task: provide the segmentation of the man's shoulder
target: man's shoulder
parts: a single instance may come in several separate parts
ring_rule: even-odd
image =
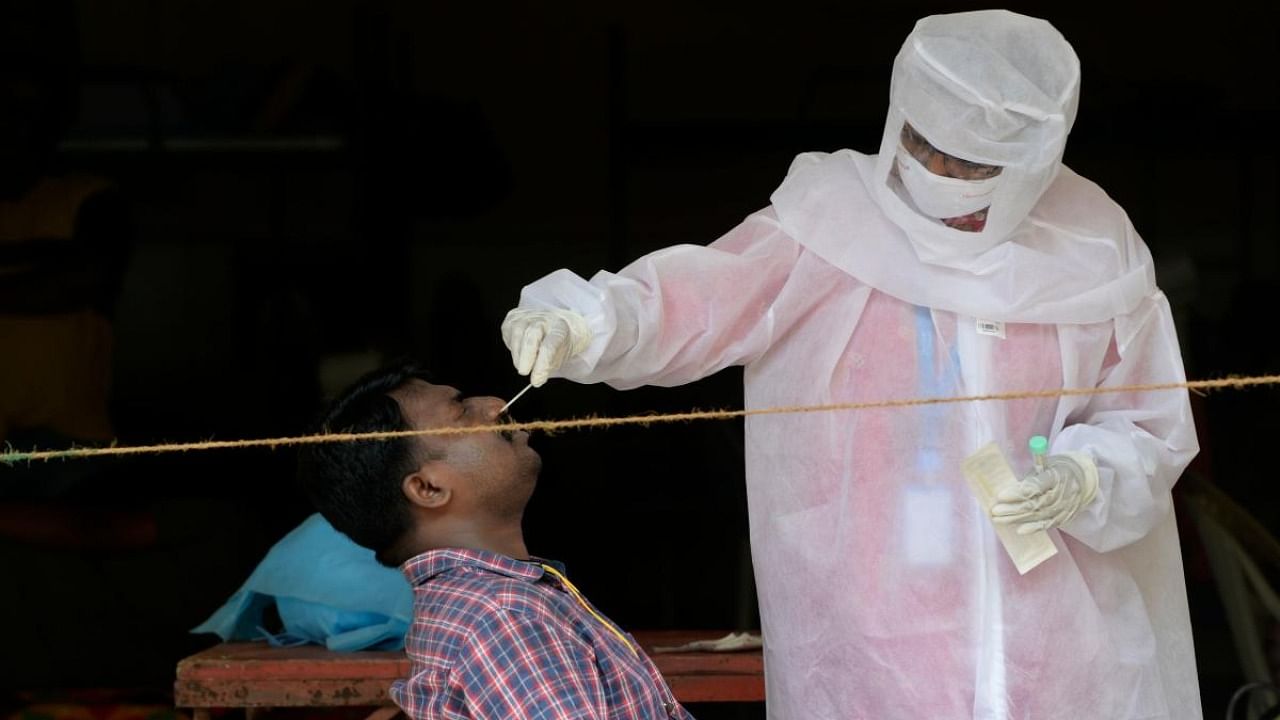
[[[532,625],[548,628],[556,626],[556,612],[552,601],[534,582],[474,568],[456,568],[436,576],[416,588],[414,618],[406,640],[406,648],[413,660],[440,669],[449,669],[473,654],[488,654],[491,647],[529,634],[527,628]]]
[[[851,177],[857,175],[857,164],[862,163],[874,163],[875,157],[846,148],[831,152],[823,151],[813,151],[801,152],[794,157],[787,171],[787,177],[791,178],[821,171],[842,173]],[[822,173],[821,178],[829,180],[828,175]]]
[[[480,632],[492,627],[496,620],[526,617],[536,618],[553,612],[552,600],[535,581],[509,576],[475,567],[458,567],[434,577],[415,588],[415,623],[430,627],[437,626],[464,632]]]
[[[1052,224],[1100,235],[1116,236],[1131,224],[1124,209],[1096,183],[1063,165],[1058,175],[1040,199],[1032,213],[1033,217]]]

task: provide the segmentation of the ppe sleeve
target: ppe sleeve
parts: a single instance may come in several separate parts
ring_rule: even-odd
[[[697,380],[731,365],[746,364],[765,351],[781,329],[775,327],[771,305],[786,284],[802,248],[781,230],[771,208],[754,214],[709,246],[681,245],[661,249],[639,259],[617,273],[600,271],[589,282],[567,270],[556,271],[523,289],[520,307],[572,309],[586,317],[594,338],[590,347],[564,364],[554,375],[582,382],[606,382],[620,390],[646,385],[674,386]]]
[[[498,612],[472,633],[452,668],[453,683],[463,689],[466,706],[475,720],[508,720],[512,718],[527,718],[531,720],[603,720],[606,716],[605,697],[592,650],[578,638],[562,635],[546,625],[520,613]]]
[[[1062,529],[1096,551],[1105,552],[1124,547],[1143,538],[1172,512],[1171,488],[1199,449],[1186,389],[1108,393],[1090,396],[1082,409],[1072,415],[1053,443],[1052,453],[1075,451],[1087,454],[1097,465],[1099,480],[1097,497]],[[1185,382],[1185,375],[1169,305],[1162,292],[1146,300],[1136,311],[1114,321],[1114,351],[1119,361],[1105,365],[1098,387]]]

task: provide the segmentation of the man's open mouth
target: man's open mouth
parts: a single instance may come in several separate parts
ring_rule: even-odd
[[[507,442],[514,442],[515,430],[500,430],[499,433]],[[504,412],[497,419],[497,424],[512,424],[515,422],[510,415]]]

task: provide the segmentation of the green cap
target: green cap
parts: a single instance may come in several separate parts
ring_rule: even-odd
[[[1043,436],[1038,435],[1032,437],[1029,442],[1029,446],[1032,453],[1035,455],[1046,454],[1048,445],[1047,439]]]

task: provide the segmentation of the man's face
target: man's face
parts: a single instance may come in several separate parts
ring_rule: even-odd
[[[900,138],[903,147],[932,173],[942,176],[968,180],[981,180],[999,175],[1003,168],[999,166],[977,163],[962,159],[937,150],[908,123],[904,123]]]
[[[943,152],[935,148],[908,123],[904,123],[900,135],[900,144],[904,150],[932,175],[967,181],[988,181],[1002,174],[1002,167],[965,160]],[[984,207],[968,214],[946,216],[939,218],[942,223],[954,229],[971,232],[980,232],[985,228],[989,207]],[[915,196],[914,200],[919,203],[922,198]]]
[[[424,436],[417,439],[429,456],[447,464],[465,481],[461,487],[454,488],[455,496],[467,507],[475,507],[502,515],[521,512],[531,495],[541,464],[541,457],[528,446],[528,433],[524,431],[503,431],[454,435]],[[410,426],[416,430],[490,425],[506,422],[505,415],[498,414],[505,402],[496,397],[465,397],[455,388],[414,379],[391,392]]]

